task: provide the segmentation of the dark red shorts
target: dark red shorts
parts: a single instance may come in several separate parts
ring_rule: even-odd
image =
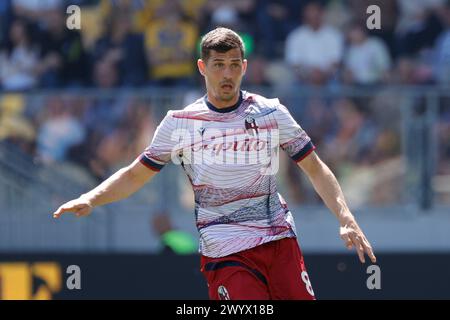
[[[280,240],[269,242],[259,246],[227,256],[219,258],[201,257],[201,270],[207,280],[210,300],[275,300],[279,299],[286,300],[315,300],[314,293],[305,266],[303,257],[296,238],[285,238]]]

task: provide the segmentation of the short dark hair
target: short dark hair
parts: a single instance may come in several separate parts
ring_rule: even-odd
[[[238,48],[241,53],[242,59],[244,59],[245,51],[243,42],[241,38],[237,33],[230,29],[222,27],[219,27],[207,33],[207,34],[202,37],[201,44],[201,59],[205,61],[209,58],[211,49],[218,52],[224,53],[232,49]]]

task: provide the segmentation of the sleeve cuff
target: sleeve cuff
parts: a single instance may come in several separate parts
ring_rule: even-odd
[[[159,172],[164,166],[164,165],[159,164],[146,157],[143,153],[139,158],[139,160],[142,164],[148,168],[153,171]]]
[[[303,149],[298,152],[298,153],[291,157],[297,163],[301,161],[305,158],[316,149],[315,145],[310,141],[303,147]]]

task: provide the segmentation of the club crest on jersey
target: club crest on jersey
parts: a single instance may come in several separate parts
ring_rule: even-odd
[[[220,286],[218,287],[218,291],[219,299],[222,300],[230,300],[230,298],[227,290],[224,286]]]
[[[255,120],[252,116],[247,116],[245,120],[245,126],[246,130],[254,129],[256,132],[257,134],[258,132],[258,127]]]
[[[202,136],[203,136],[205,129],[206,128],[202,127],[198,129],[199,134]]]

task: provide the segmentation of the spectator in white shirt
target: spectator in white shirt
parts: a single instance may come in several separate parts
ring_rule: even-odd
[[[350,28],[348,34],[349,46],[345,55],[344,62],[344,80],[346,83],[366,85],[370,85],[377,84],[386,80],[388,72],[391,66],[391,59],[387,47],[382,40],[375,37],[369,37],[364,27],[355,23]]]
[[[304,18],[305,24],[293,30],[287,37],[285,48],[285,60],[288,65],[293,68],[299,77],[300,81],[312,84],[324,84],[334,75],[342,58],[343,50],[343,37],[341,33],[334,28],[323,23],[323,9],[320,3],[315,2],[311,2],[304,7]]]
[[[9,33],[9,38],[5,47],[0,50],[0,87],[5,90],[9,90],[13,91],[20,90],[26,90],[32,88],[37,84],[38,76],[38,50],[32,46],[30,31],[30,26],[25,20],[17,19],[12,24]]]

